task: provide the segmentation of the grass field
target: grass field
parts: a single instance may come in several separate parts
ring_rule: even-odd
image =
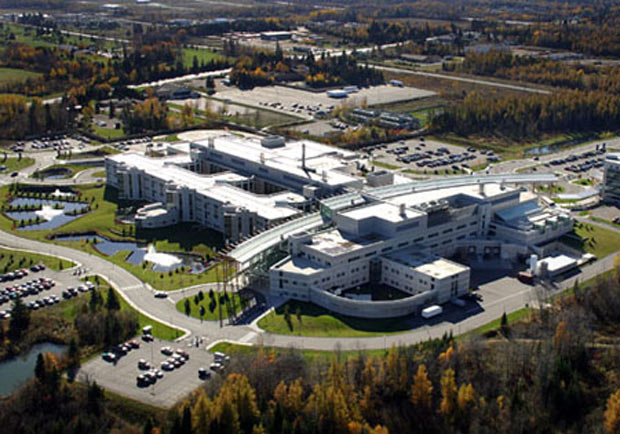
[[[212,60],[216,59],[221,58],[221,55],[213,51],[204,49],[196,48],[183,48],[182,50],[183,64],[185,68],[191,68],[193,65],[193,60],[196,56],[199,65],[202,63],[208,63]]]
[[[46,267],[57,271],[69,268],[75,265],[73,262],[63,259],[37,253],[33,253],[17,250],[0,248],[0,270],[4,273],[22,268],[27,268],[35,264],[44,264]]]
[[[37,78],[43,75],[42,74],[35,72],[25,70],[21,69],[11,68],[0,68],[0,85],[10,83],[21,82],[25,81],[30,78]]]
[[[16,157],[12,157],[7,159],[7,160],[3,162],[0,159],[0,165],[3,165],[7,167],[6,173],[7,172],[19,171],[30,166],[34,164],[35,160],[29,157],[22,157],[21,160]]]
[[[193,296],[182,299],[175,304],[178,311],[185,313],[185,300],[189,299],[191,308],[190,316],[200,319],[200,306],[204,306],[205,310],[205,314],[202,319],[207,320],[219,320],[220,310],[219,294],[216,292],[214,297],[215,301],[215,308],[213,312],[208,309],[211,302],[208,292],[204,292],[204,299],[197,304],[195,304]],[[234,314],[238,313],[241,309],[241,302],[237,293],[230,293],[228,294],[234,301]],[[231,316],[231,312],[227,312],[226,303],[222,303],[222,318],[224,319]]]
[[[122,127],[119,129],[103,127],[97,125],[93,125],[93,133],[102,138],[109,139],[118,139],[124,137],[125,135],[124,131]]]
[[[92,177],[104,178],[106,177],[106,173],[105,170],[100,170],[102,171],[97,171],[93,173],[92,172]]]
[[[583,251],[594,254],[598,259],[604,257],[620,249],[620,233],[602,227],[598,225],[576,222],[574,228],[573,236],[565,236],[561,238],[563,242],[570,246]]]
[[[263,318],[258,323],[259,327],[270,333],[289,335],[325,337],[366,337],[400,333],[404,332],[412,328],[409,322],[403,318],[383,319],[375,319],[371,320],[360,318],[355,318],[331,313],[315,304],[296,301],[289,301]],[[291,320],[292,330],[286,322],[284,312],[288,305]],[[301,317],[301,322],[297,315],[298,307]]]

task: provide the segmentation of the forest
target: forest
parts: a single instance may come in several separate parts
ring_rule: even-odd
[[[528,319],[510,324],[503,316],[500,327],[486,334],[454,338],[450,335],[408,347],[395,347],[373,354],[336,352],[332,357],[310,359],[297,349],[275,351],[269,348],[231,351],[232,360],[226,372],[216,376],[169,412],[151,410],[137,419],[131,407],[125,408],[93,382],[85,387],[62,380],[59,375],[68,359],[43,356],[37,364],[34,380],[13,396],[0,402],[0,424],[9,432],[79,432],[103,426],[106,431],[184,434],[195,433],[414,433],[521,433],[525,432],[616,433],[620,428],[620,379],[616,373],[620,360],[620,281],[617,266],[615,271],[585,284],[576,283],[573,289],[546,305],[543,290],[538,292],[541,308],[531,308]]]

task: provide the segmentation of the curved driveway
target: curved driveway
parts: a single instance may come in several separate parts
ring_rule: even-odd
[[[182,329],[187,335],[192,334],[206,337],[208,342],[224,340],[246,344],[259,344],[282,347],[295,347],[303,349],[334,350],[380,349],[395,344],[412,344],[432,338],[440,338],[444,333],[452,331],[455,335],[469,331],[500,317],[503,312],[511,312],[521,308],[527,303],[533,304],[535,300],[534,290],[530,287],[516,286],[515,291],[489,303],[481,302],[482,311],[458,322],[450,322],[448,318],[443,318],[431,327],[427,324],[402,334],[360,338],[325,338],[278,335],[264,332],[257,327],[255,322],[250,326],[225,326],[221,329],[217,321],[202,321],[186,316],[175,309],[174,300],[196,293],[199,287],[190,288],[173,292],[168,299],[156,299],[152,289],[132,274],[100,257],[64,246],[25,239],[8,232],[0,231],[0,244],[8,247],[36,251],[42,253],[71,259],[87,269],[89,273],[100,274],[116,288],[130,305],[148,316],[168,325]],[[572,287],[575,278],[583,281],[612,268],[614,260],[613,254],[585,267],[579,275],[562,283],[557,289]]]

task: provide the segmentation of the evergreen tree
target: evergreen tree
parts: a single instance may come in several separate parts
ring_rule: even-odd
[[[113,288],[109,288],[108,290],[107,297],[106,307],[107,311],[120,310],[121,306],[116,293]]]

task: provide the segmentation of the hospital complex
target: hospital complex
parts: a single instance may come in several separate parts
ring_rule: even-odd
[[[309,141],[286,142],[282,137],[246,138],[224,133],[184,144],[170,146],[167,156],[155,158],[129,153],[106,157],[107,184],[118,189],[121,198],[150,203],[136,212],[136,226],[160,227],[182,222],[194,222],[222,233],[227,242],[236,245],[230,253],[242,269],[263,269],[264,288],[274,294],[311,302],[345,315],[373,318],[395,317],[419,312],[422,307],[452,301],[470,290],[470,268],[458,262],[458,258],[475,257],[525,261],[532,253],[544,257],[557,238],[572,231],[573,221],[568,213],[540,205],[537,195],[519,184],[547,183],[555,181],[554,175],[465,176],[417,182],[385,170],[364,172],[365,160],[355,153]],[[372,300],[372,288],[385,285],[407,295],[396,300]]]

